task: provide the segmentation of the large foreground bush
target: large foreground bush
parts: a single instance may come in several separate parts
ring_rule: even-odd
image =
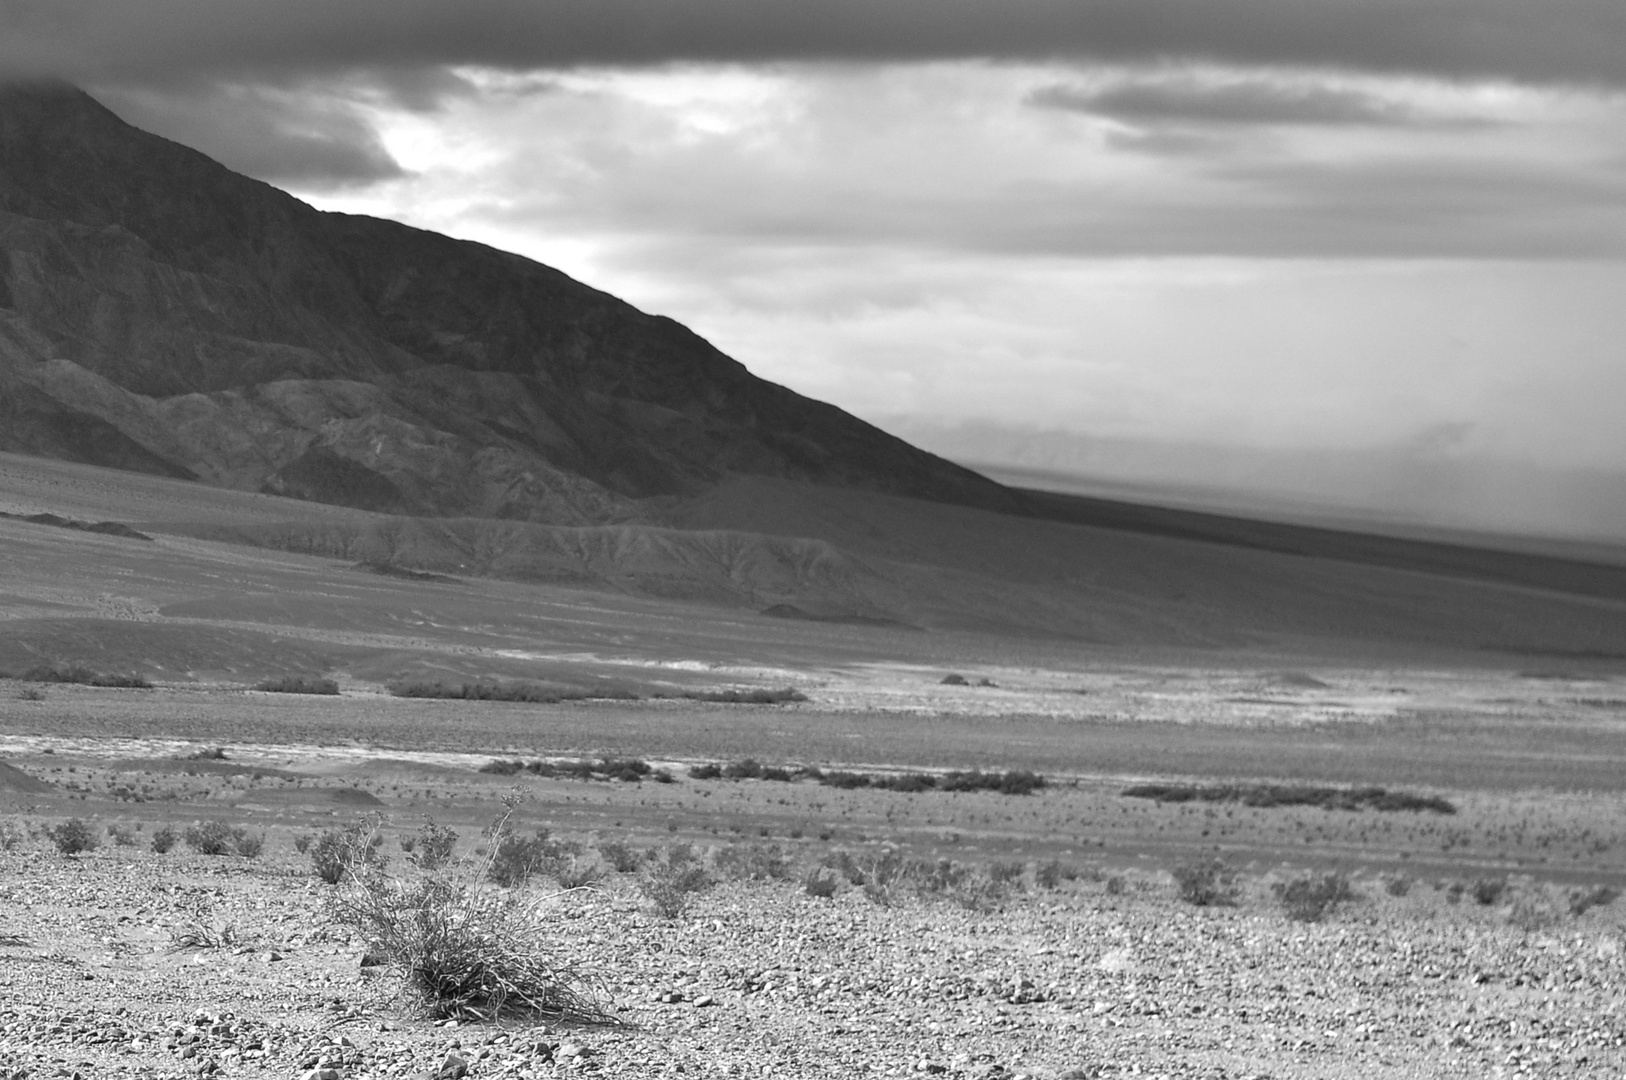
[[[491,862],[496,853],[495,844],[484,860],[460,863],[411,881],[399,878],[363,861],[352,862],[345,872],[345,885],[330,898],[330,917],[362,938],[368,951],[402,976],[407,990],[431,1017],[488,1021],[539,1016],[585,1022],[614,1022],[584,971],[558,956],[553,946],[562,933],[548,896],[495,886],[490,877]],[[492,831],[501,836],[502,821]]]

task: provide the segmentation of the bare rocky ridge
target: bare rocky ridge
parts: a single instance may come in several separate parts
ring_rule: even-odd
[[[28,84],[0,92],[0,447],[375,510],[432,515],[454,514],[576,524],[628,519],[642,500],[691,494],[733,474],[764,475],[998,508],[1015,505],[999,485],[912,447],[838,410],[757,378],[692,332],[518,256],[381,220],[321,212],[179,145],[134,129],[76,89]]]

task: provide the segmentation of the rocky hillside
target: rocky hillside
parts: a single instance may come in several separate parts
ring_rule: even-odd
[[[197,152],[131,127],[75,88],[39,84],[0,88],[0,448],[394,513],[499,517],[570,525],[628,520],[735,475],[765,476],[1003,509],[1012,497],[993,482],[914,448],[837,409],[757,378],[689,330],[520,257],[382,220],[320,212],[274,188],[231,172]]]

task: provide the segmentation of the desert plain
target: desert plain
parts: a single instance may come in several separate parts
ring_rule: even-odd
[[[1623,616],[1621,601],[1512,588],[1437,615],[1439,640],[1308,634],[1314,604],[1279,618],[1280,632],[1164,634],[1102,614],[1096,635],[1009,628],[1010,596],[909,618],[748,605],[715,584],[738,569],[662,564],[666,587],[458,565],[412,521],[3,454],[0,505],[0,745],[4,796],[0,1069],[6,1077],[813,1076],[1356,1077],[1621,1076],[1626,1057],[1626,798],[1626,657],[1594,642]],[[481,1023],[428,1008],[333,905],[356,884],[315,875],[312,845],[352,826],[372,831],[392,881],[421,880],[418,855],[429,824],[459,834],[451,872],[530,906],[550,930],[545,944],[598,1005],[597,1022],[548,1013]],[[478,878],[488,825],[506,810],[515,836],[545,829],[568,859],[512,888]],[[1450,628],[1492,612],[1560,622],[1547,649],[1486,648]],[[706,880],[664,913],[644,883],[674,848],[691,851]],[[1386,809],[1252,797],[1250,791],[1378,789],[1417,798]],[[533,687],[529,702],[398,696],[403,685]],[[942,790],[944,776],[973,770],[1041,776],[1036,791]],[[1349,886],[1311,920],[1282,901],[1293,881]],[[148,684],[117,687],[40,680],[53,664]],[[208,824],[254,843],[214,855],[185,840]],[[572,763],[641,761],[641,779],[606,779]],[[65,855],[56,840],[66,822],[85,822],[95,847]],[[1208,555],[1152,538],[1195,578]],[[337,694],[293,694],[263,687],[330,679]],[[1218,874],[1212,894],[1190,886],[1203,866]],[[867,787],[819,782],[841,773],[864,775]],[[933,777],[923,791],[874,780]],[[1336,571],[1310,566],[1301,594]],[[1575,625],[1595,643],[1562,646]]]

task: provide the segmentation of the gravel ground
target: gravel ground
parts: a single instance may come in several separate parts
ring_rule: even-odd
[[[361,946],[323,917],[324,887],[297,864],[111,848],[68,860],[38,849],[0,853],[0,1077],[309,1077],[319,1080],[432,1077],[721,1076],[1180,1077],[1619,1077],[1626,1074],[1626,975],[1620,903],[1534,932],[1510,924],[1505,911],[1458,902],[1423,884],[1401,899],[1368,885],[1365,898],[1321,924],[1289,923],[1259,890],[1239,907],[1195,908],[1180,903],[1165,882],[1132,879],[1118,896],[1087,880],[1023,894],[992,914],[914,898],[881,908],[853,889],[819,900],[789,882],[729,882],[700,895],[676,923],[651,914],[626,876],[556,900],[558,954],[592,970],[622,1022],[618,1026],[452,1025],[422,1019],[392,976],[360,968]],[[191,926],[231,938],[215,948],[176,948],[174,934]]]

